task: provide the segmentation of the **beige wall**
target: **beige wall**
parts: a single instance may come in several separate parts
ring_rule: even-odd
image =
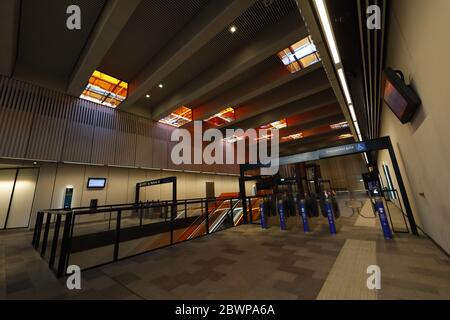
[[[399,161],[402,173],[417,222],[434,240],[448,252],[450,252],[450,198],[448,194],[450,187],[450,144],[447,139],[450,135],[450,127],[448,123],[450,116],[449,104],[450,98],[450,81],[448,77],[450,73],[450,43],[449,39],[450,21],[450,0],[393,0],[387,54],[387,66],[401,70],[404,74],[406,79],[417,91],[423,102],[421,109],[411,123],[402,125],[387,107],[383,107],[381,123],[381,135],[390,136]],[[385,162],[390,166],[391,176],[394,173],[386,152],[380,152],[379,157],[380,172],[382,172],[381,165]]]
[[[205,197],[206,193],[206,182],[215,182],[215,195],[218,196],[222,193],[239,191],[238,176],[214,175],[154,170],[149,170],[113,167],[47,163],[41,163],[40,170],[32,212],[30,227],[34,225],[35,214],[40,210],[63,207],[64,193],[67,186],[74,186],[73,207],[89,206],[91,199],[98,199],[98,205],[112,204],[131,203],[135,201],[135,184],[139,182],[173,176],[177,176],[177,199],[185,199]],[[161,185],[145,188],[142,194],[142,200],[171,200],[171,185]],[[86,186],[89,177],[107,178],[107,186],[101,190],[88,190]]]
[[[352,191],[365,189],[363,181],[361,183],[362,174],[368,171],[364,161],[361,155],[357,154],[358,155],[353,155],[328,159],[324,159],[317,162],[320,166],[322,177],[324,179],[330,179],[332,183],[333,188],[338,189],[346,189]]]

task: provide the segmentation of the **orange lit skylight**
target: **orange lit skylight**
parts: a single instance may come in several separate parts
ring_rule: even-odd
[[[294,134],[284,137],[281,138],[281,139],[283,142],[296,140],[301,139],[304,137],[303,133],[301,132]]]
[[[339,136],[339,139],[346,139],[351,138],[354,136],[351,134],[343,134]]]
[[[114,108],[116,107],[127,98],[128,92],[128,83],[120,80],[101,72],[96,70],[91,76],[87,85],[80,98],[104,105],[110,107]]]
[[[264,129],[268,129],[266,130],[275,129],[281,129],[287,127],[287,120],[285,119],[283,119],[278,121],[270,123],[271,124],[264,125],[259,128]]]
[[[278,53],[278,56],[283,63],[290,72],[294,73],[311,65],[319,61],[320,61],[320,57],[314,44],[310,36],[305,38]]]
[[[191,122],[192,120],[192,111],[191,109],[186,107],[187,106],[182,106],[176,110],[166,117],[158,121],[162,123],[176,127],[180,127],[187,123]]]
[[[229,123],[235,120],[236,120],[234,108],[230,107],[216,114],[205,120],[205,122],[207,122],[215,126],[221,126],[224,124]]]

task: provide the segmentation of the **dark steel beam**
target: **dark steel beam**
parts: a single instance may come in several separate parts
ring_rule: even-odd
[[[307,30],[297,13],[293,12],[282,20],[260,32],[252,42],[232,56],[211,68],[192,81],[183,88],[176,92],[162,103],[156,106],[153,111],[153,118],[158,119],[162,118],[181,105],[186,105],[204,95],[220,88],[222,85],[260,63],[267,58],[308,35]]]

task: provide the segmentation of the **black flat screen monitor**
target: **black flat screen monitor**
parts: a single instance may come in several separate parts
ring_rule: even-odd
[[[87,184],[87,188],[90,189],[101,189],[105,188],[106,184],[106,178],[89,178]]]
[[[405,84],[403,79],[395,71],[388,67],[384,72],[383,77],[383,99],[388,106],[403,124],[410,122],[421,102],[418,96],[410,87]]]

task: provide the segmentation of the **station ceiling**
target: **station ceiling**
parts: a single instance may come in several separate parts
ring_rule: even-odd
[[[343,109],[322,62],[329,58],[328,52],[317,52],[322,60],[292,74],[276,54],[310,35],[300,11],[296,0],[160,0],[156,1],[134,0],[8,0],[0,2],[0,74],[58,90],[79,97],[93,72],[97,70],[129,83],[128,98],[117,108],[158,121],[181,106],[192,109],[193,120],[204,120],[229,107],[235,109],[235,119],[220,128],[257,128],[286,118],[287,127],[280,129],[281,137],[296,136],[300,139],[285,139],[281,147],[281,154],[285,155],[354,141],[351,128],[337,125],[350,120]],[[69,5],[78,5],[81,10],[82,30],[68,30],[66,26],[66,10]],[[344,51],[342,60],[352,61],[350,55],[356,53]],[[342,36],[342,28],[336,36],[339,41]],[[336,1],[328,1],[332,10]],[[357,111],[364,117],[364,107]],[[303,5],[311,5],[310,1],[305,0]]]

